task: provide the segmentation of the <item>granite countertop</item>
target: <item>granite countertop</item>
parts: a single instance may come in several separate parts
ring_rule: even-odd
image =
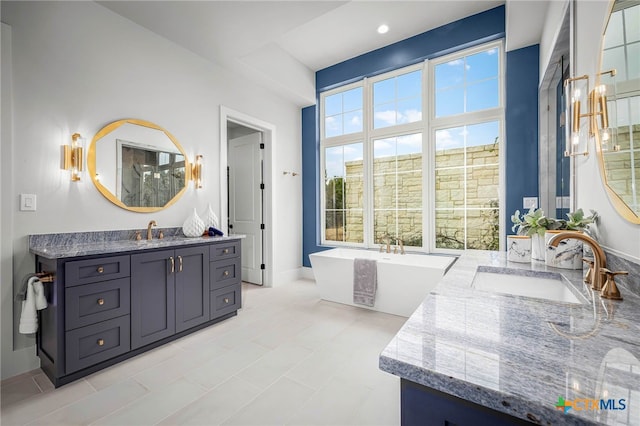
[[[180,228],[163,228],[164,238],[160,239],[156,237],[161,229],[153,228],[154,239],[150,240],[143,239],[135,240],[136,230],[90,232],[29,235],[29,249],[30,253],[49,259],[54,259],[101,254],[111,254],[134,251],[140,251],[165,247],[206,244],[216,241],[235,240],[244,238],[244,235],[236,234],[225,236],[207,237],[185,237],[182,233]]]
[[[522,264],[507,262],[505,252],[467,251],[458,260],[432,293],[428,295],[380,355],[379,365],[382,370],[428,387],[516,417],[540,424],[597,424],[640,425],[640,297],[619,285],[624,301],[605,300],[594,294],[582,281],[583,272],[546,267],[544,263]],[[536,271],[552,271],[564,275],[584,297],[581,304],[564,303],[478,290],[471,286],[478,266],[485,267],[503,267]],[[556,408],[559,397],[576,403],[580,409],[584,404],[576,399],[614,399],[618,408],[620,398],[625,400],[626,410],[609,410],[569,409],[567,413]]]

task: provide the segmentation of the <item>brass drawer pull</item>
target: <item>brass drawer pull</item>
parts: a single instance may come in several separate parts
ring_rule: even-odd
[[[229,303],[229,299],[228,298],[224,298],[224,303],[227,304]]]
[[[182,272],[183,268],[183,261],[182,256],[178,256],[179,266],[178,272]]]
[[[103,266],[99,266],[97,269],[97,272],[101,274],[102,272],[103,274],[104,270]]]
[[[229,249],[228,248],[223,250],[223,254],[228,254],[229,253]]]
[[[225,277],[228,276],[229,276],[229,271],[227,270],[225,270],[223,274]]]
[[[102,339],[98,339],[97,342],[98,346],[103,346],[104,344],[104,340]]]
[[[171,268],[170,272],[173,273],[175,272],[175,262],[173,257],[171,256],[169,259],[171,264]]]
[[[105,302],[103,298],[101,298],[97,300],[98,305],[100,305],[100,306],[104,305]]]

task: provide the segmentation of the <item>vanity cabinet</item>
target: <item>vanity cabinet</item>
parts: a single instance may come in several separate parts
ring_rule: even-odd
[[[209,247],[191,247],[174,250],[167,250],[131,255],[131,306],[131,347],[135,349],[203,323],[209,320]]]
[[[37,351],[43,369],[56,387],[77,379],[202,328],[236,315],[241,306],[240,243],[239,239],[209,240],[204,239],[198,244],[136,250],[115,255],[97,255],[51,259],[38,255],[36,259],[37,270],[51,272],[56,276],[54,282],[44,286],[49,307],[39,312],[39,330],[37,334]]]

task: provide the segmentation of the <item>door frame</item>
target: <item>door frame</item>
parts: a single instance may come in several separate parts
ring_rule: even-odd
[[[275,258],[277,254],[274,248],[273,235],[274,213],[273,194],[274,170],[272,166],[272,158],[273,146],[276,140],[276,126],[270,123],[221,105],[220,112],[220,185],[221,226],[223,230],[228,228],[228,193],[227,186],[228,146],[227,123],[229,121],[260,131],[263,135],[263,141],[265,145],[263,158],[264,164],[264,184],[265,184],[263,205],[265,230],[263,236],[263,259],[266,266],[263,275],[263,286],[272,288],[273,284]]]

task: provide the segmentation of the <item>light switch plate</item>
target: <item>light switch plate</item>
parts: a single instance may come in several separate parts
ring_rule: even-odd
[[[36,194],[20,194],[20,211],[36,211]]]
[[[528,209],[532,208],[537,209],[538,207],[538,198],[536,197],[523,197],[523,207],[524,209]]]

